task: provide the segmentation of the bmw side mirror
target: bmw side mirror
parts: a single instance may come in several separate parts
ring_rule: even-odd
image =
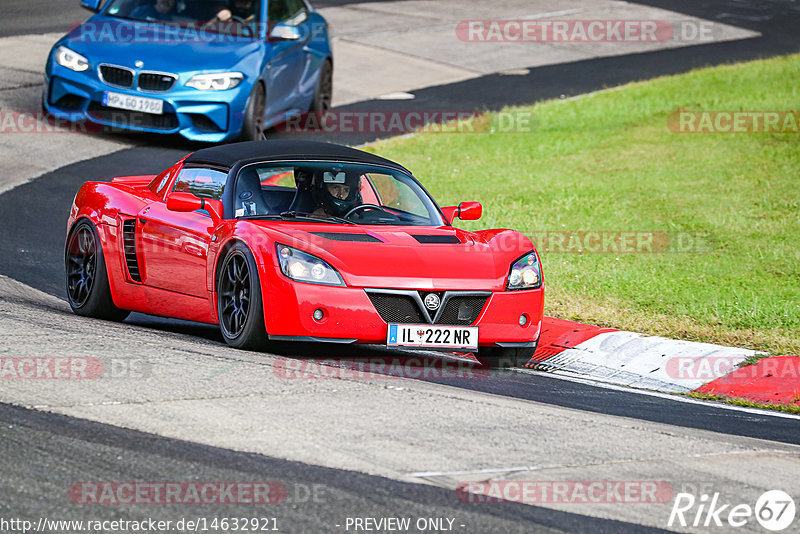
[[[275,40],[298,40],[302,37],[300,28],[296,26],[292,26],[282,23],[277,23],[273,28],[269,35],[270,39]]]
[[[99,11],[102,0],[81,0],[81,7],[82,7],[93,12],[97,12]]]

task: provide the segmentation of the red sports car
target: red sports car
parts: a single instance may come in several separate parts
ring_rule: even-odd
[[[219,325],[225,341],[235,348],[252,349],[267,348],[269,340],[383,344],[389,347],[471,352],[492,366],[521,364],[531,359],[538,341],[543,311],[543,280],[539,257],[530,240],[520,232],[500,229],[471,232],[452,227],[453,218],[479,219],[483,208],[475,201],[441,209],[407,169],[391,161],[356,149],[325,143],[290,141],[258,141],[207,148],[194,152],[156,176],[126,176],[107,182],[87,182],[80,188],[71,207],[65,251],[67,297],[75,314],[120,321],[131,311]]]

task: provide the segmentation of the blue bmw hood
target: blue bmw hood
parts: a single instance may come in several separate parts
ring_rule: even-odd
[[[69,32],[59,43],[87,57],[93,67],[100,63],[108,63],[132,67],[136,61],[141,61],[144,69],[177,73],[212,72],[236,70],[253,76],[258,71],[264,50],[269,44],[260,40],[221,34],[189,28],[135,21],[100,15],[96,15]]]

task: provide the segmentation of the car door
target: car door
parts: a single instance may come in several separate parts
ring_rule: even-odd
[[[268,9],[268,26],[270,33],[277,23],[285,24],[298,29],[299,39],[288,39],[269,37],[271,46],[270,58],[267,65],[267,117],[274,117],[293,110],[297,110],[301,96],[300,84],[307,62],[305,48],[312,34],[308,10],[303,0],[269,0]]]
[[[204,210],[189,212],[177,212],[168,210],[165,200],[149,204],[138,214],[136,223],[142,249],[140,255],[143,260],[143,283],[152,287],[199,297],[207,297],[206,279],[207,255],[214,224],[209,214]],[[207,168],[184,168],[175,181],[172,192],[187,192],[206,199],[221,200],[227,178],[227,173]]]

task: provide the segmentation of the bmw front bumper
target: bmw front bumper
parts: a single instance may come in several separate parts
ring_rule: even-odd
[[[251,88],[246,79],[233,89],[221,91],[201,91],[184,86],[185,76],[181,75],[170,90],[163,92],[144,91],[106,84],[100,78],[96,69],[77,72],[50,62],[46,73],[43,103],[45,110],[57,118],[75,122],[86,121],[107,127],[111,130],[121,130],[168,134],[178,134],[192,141],[215,143],[229,140],[238,136],[241,131],[244,111]],[[133,96],[163,100],[163,111],[160,115],[114,108],[103,105],[103,94],[108,91]]]

